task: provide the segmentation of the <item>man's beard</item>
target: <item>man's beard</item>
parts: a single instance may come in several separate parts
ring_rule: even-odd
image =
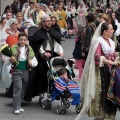
[[[44,26],[44,28],[48,29],[52,27],[50,26]]]

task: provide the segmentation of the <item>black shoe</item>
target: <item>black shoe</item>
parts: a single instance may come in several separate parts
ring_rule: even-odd
[[[68,36],[67,36],[64,38],[68,38]]]

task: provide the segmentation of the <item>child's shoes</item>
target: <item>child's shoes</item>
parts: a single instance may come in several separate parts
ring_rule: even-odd
[[[20,112],[24,112],[24,109],[20,108],[19,110]]]
[[[24,112],[24,109],[20,108],[21,109],[17,109],[13,112],[16,114],[20,114],[20,112]]]
[[[17,108],[14,113],[17,114],[21,113],[20,112],[19,108],[18,110]]]

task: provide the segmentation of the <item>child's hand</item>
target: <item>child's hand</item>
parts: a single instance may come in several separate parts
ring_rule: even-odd
[[[30,67],[32,67],[32,62],[29,62],[28,65]]]
[[[12,57],[8,60],[12,63],[14,63],[16,61],[14,57]]]

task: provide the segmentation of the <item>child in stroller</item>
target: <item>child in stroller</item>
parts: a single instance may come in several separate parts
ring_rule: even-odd
[[[81,112],[80,111],[80,104],[79,106],[80,100],[80,91],[79,87],[75,81],[74,82],[72,76],[73,72],[66,61],[65,62],[64,58],[59,57],[55,57],[51,59],[49,60],[51,61],[46,61],[48,65],[49,70],[48,71],[47,76],[48,80],[48,84],[47,99],[45,99],[43,100],[41,105],[43,109],[50,109],[51,107],[51,102],[55,100],[61,100],[61,106],[58,105],[56,108],[56,110],[57,114],[61,114],[61,113],[65,114],[66,112],[66,108],[68,108],[70,107],[70,103],[68,99],[70,98],[73,99],[72,104],[72,105],[76,105],[75,108],[77,113]],[[65,79],[69,81],[64,82],[64,81],[62,82],[62,79],[64,75],[65,74],[67,79]],[[57,87],[57,83],[60,88],[58,90]],[[60,82],[59,84],[60,79],[62,83],[63,83],[63,87],[61,83]],[[64,89],[60,91],[61,88],[65,88]],[[59,85],[61,84],[61,86]]]
[[[67,69],[63,68],[61,69],[57,72],[59,76],[54,82],[55,88],[52,93],[52,101],[59,98],[57,97],[60,97],[61,101],[61,106],[58,105],[56,108],[56,110],[57,114],[61,114],[61,113],[65,114],[66,112],[66,108],[69,108],[70,104],[70,101],[69,103],[68,98],[72,98],[73,99],[71,103],[72,105],[76,105],[76,112],[79,113],[80,111],[80,90],[78,84],[74,81],[69,79],[68,77],[68,73]]]

